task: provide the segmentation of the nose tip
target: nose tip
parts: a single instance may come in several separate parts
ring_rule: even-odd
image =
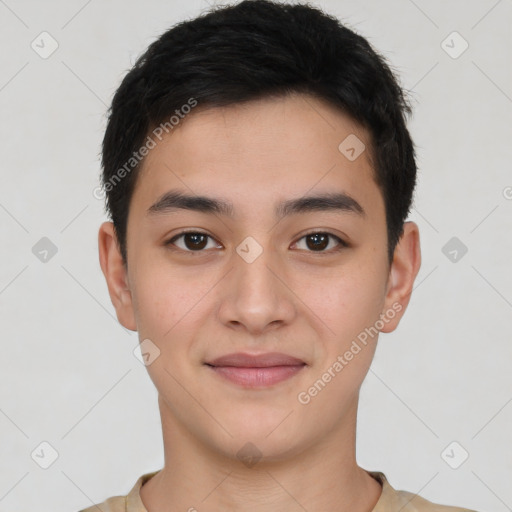
[[[272,258],[272,251],[266,249],[252,237],[247,237],[237,248],[238,255],[235,259],[234,267],[225,282],[226,289],[219,313],[225,324],[237,329],[243,326],[253,335],[258,336],[268,330],[273,330],[291,321],[295,311],[292,301],[293,295],[271,267],[277,265],[276,261],[269,262]]]

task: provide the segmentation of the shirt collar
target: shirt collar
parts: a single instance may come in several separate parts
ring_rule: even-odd
[[[367,471],[370,475],[380,483],[382,487],[382,492],[380,498],[371,512],[386,512],[392,507],[404,504],[400,496],[394,488],[389,483],[384,473],[377,471]],[[126,497],[126,512],[147,512],[141,499],[140,494],[141,487],[150,479],[161,470],[157,470],[149,473],[143,474],[137,481],[134,486]]]

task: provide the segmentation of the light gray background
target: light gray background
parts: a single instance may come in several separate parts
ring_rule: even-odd
[[[204,0],[151,0],[146,3],[116,0],[30,1],[0,0],[0,35],[2,58],[0,69],[1,151],[0,224],[2,247],[0,266],[0,307],[2,327],[2,356],[0,360],[0,511],[74,511],[118,494],[126,494],[141,474],[163,467],[162,444],[156,392],[145,368],[132,353],[139,339],[118,324],[97,259],[97,229],[105,217],[102,203],[92,196],[98,184],[100,144],[105,126],[105,111],[120,80],[146,46],[174,23],[196,15],[209,6]],[[511,168],[512,74],[511,1],[324,0],[314,2],[366,37],[399,72],[404,87],[413,92],[414,117],[409,125],[418,149],[419,183],[411,219],[420,225],[423,262],[409,308],[397,331],[381,335],[375,359],[362,389],[357,444],[359,463],[367,469],[384,471],[395,488],[409,490],[437,502],[496,512],[512,510],[512,388],[510,331],[512,314],[512,177]],[[45,30],[58,42],[58,49],[45,60],[30,47]],[[59,251],[44,264],[31,249],[43,237],[48,237]],[[441,250],[455,236],[469,249],[454,263]],[[441,454],[453,440],[460,444],[447,452],[452,466],[466,449],[470,456],[457,470],[450,467]],[[46,470],[37,465],[51,453],[44,440],[58,452],[58,459]],[[449,35],[456,30],[470,46],[459,56],[463,41]]]

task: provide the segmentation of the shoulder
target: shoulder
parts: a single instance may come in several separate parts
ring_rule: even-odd
[[[140,493],[140,489],[146,482],[160,471],[159,470],[146,473],[139,477],[130,491],[126,496],[117,495],[109,498],[103,502],[78,511],[80,512],[147,512],[141,500]]]
[[[92,505],[92,506],[85,509],[78,511],[81,512],[126,512],[126,496],[115,496],[109,498],[105,501],[99,504]]]
[[[391,512],[397,510],[404,512],[478,512],[471,509],[439,504],[428,500],[414,493],[402,490],[397,490],[391,486],[384,473],[375,471],[368,472],[380,482],[383,488],[381,496],[372,512]]]
[[[405,491],[396,491],[405,505],[406,504],[409,506],[404,507],[403,512],[473,512],[477,512],[470,509],[453,506],[444,505],[432,502],[425,499],[418,495]]]

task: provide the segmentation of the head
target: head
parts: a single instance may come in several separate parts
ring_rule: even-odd
[[[312,6],[274,3],[266,0],[247,0],[178,24],[158,38],[136,62],[114,95],[103,145],[103,184],[110,221],[101,226],[99,239],[101,264],[119,320],[127,328],[138,331],[140,340],[149,340],[158,357],[147,367],[169,419],[212,447],[233,453],[250,440],[270,457],[287,455],[338,431],[355,410],[359,388],[370,366],[379,332],[394,331],[405,310],[420,263],[417,225],[407,221],[416,179],[414,148],[404,120],[410,109],[395,75],[364,38]],[[298,358],[304,365],[298,374],[270,387],[254,390],[221,379],[208,363],[231,352],[281,352]],[[215,421],[190,399],[190,395],[217,406]],[[298,412],[271,437],[266,436],[282,419],[284,409]],[[318,413],[327,419],[319,426],[315,419]]]
[[[408,102],[389,66],[364,38],[343,25],[336,19],[310,6],[281,4],[263,0],[248,0],[178,24],[163,34],[140,56],[115,93],[103,142],[102,161],[102,183],[105,191],[107,211],[112,218],[123,260],[127,263],[127,222],[132,195],[145,158],[143,148],[151,146],[148,135],[158,144],[162,135],[172,132],[186,116],[193,114],[195,110],[234,105],[261,98],[282,97],[294,92],[307,94],[327,102],[332,108],[345,113],[367,130],[370,143],[365,154],[372,160],[373,177],[383,196],[386,212],[387,252],[390,263],[411,206],[416,179],[416,168],[413,143],[406,127],[405,116],[412,112]]]

